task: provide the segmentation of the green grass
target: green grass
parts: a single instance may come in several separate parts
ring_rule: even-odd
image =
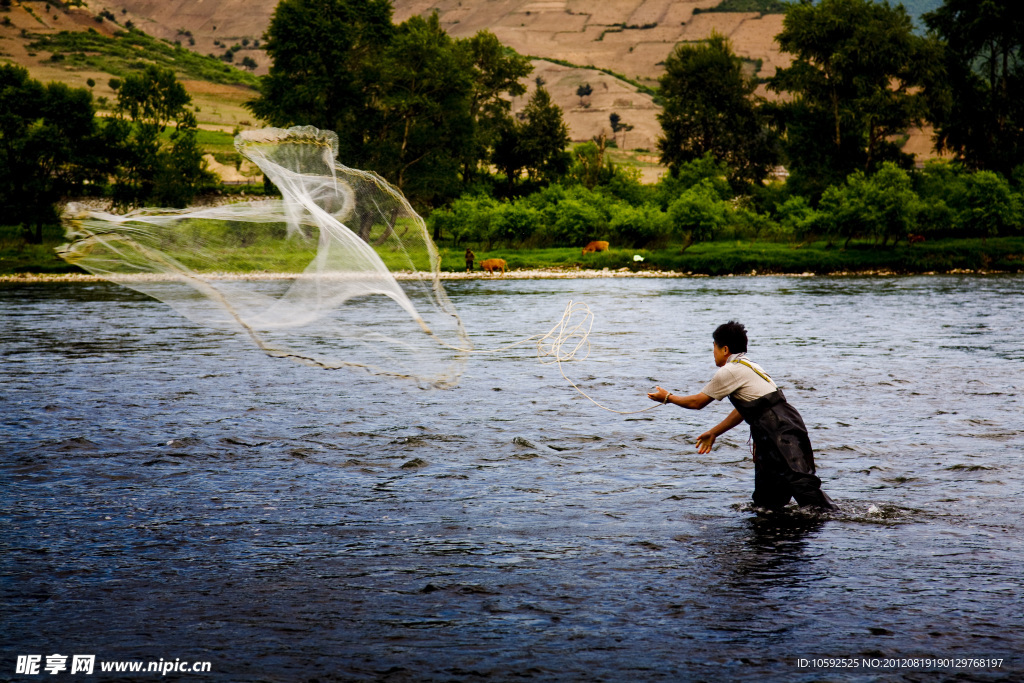
[[[44,50],[64,57],[61,63],[68,68],[90,68],[123,77],[150,63],[174,70],[177,76],[223,84],[256,87],[259,79],[254,74],[237,68],[215,58],[198,54],[179,46],[157,39],[137,30],[119,32],[110,38],[91,29],[87,31],[65,31],[51,35],[36,35],[29,48],[35,50]]]
[[[216,130],[210,130],[199,128],[197,132],[196,139],[199,146],[205,153],[211,153],[219,163],[227,165],[234,165],[243,159],[234,146],[234,133]],[[174,132],[170,127],[161,132],[160,137],[165,144],[170,145],[171,140],[170,136]]]
[[[938,240],[908,247],[905,243],[896,247],[881,248],[868,243],[854,243],[847,249],[821,241],[804,246],[763,241],[723,241],[695,244],[682,253],[678,245],[656,250],[636,249],[619,249],[583,256],[580,248],[514,249],[473,249],[479,261],[486,258],[504,258],[510,269],[563,268],[658,270],[713,275],[760,273],[817,273],[892,271],[902,273],[945,272],[956,270],[996,270],[1018,272],[1024,271],[1024,237],[1005,237],[986,240],[960,239]],[[454,271],[464,270],[463,247],[445,249],[442,269]],[[644,260],[640,262],[634,260],[634,255],[641,255]]]
[[[45,226],[43,233],[43,244],[39,245],[30,244],[25,240],[21,226],[0,226],[0,275],[7,275],[23,273],[53,274],[82,272],[80,269],[65,262],[55,254],[54,249],[64,243],[63,230],[60,226]]]
[[[696,244],[681,253],[678,245],[656,250],[614,248],[610,251],[583,256],[579,247],[533,249],[484,249],[471,245],[476,256],[475,270],[480,271],[479,263],[486,258],[503,258],[510,270],[553,268],[659,270],[708,275],[789,273],[890,272],[903,273],[945,272],[957,270],[989,270],[1024,272],[1024,237],[1003,237],[987,239],[949,239],[929,241],[909,248],[906,244],[884,248],[865,243],[854,243],[847,249],[821,241],[802,246],[762,241],[722,241]],[[27,244],[20,227],[0,227],[0,275],[24,273],[66,273],[83,271],[57,258],[54,249],[65,242],[62,229],[57,226],[45,228],[43,245]],[[311,261],[314,252],[307,246],[297,242],[292,249],[280,251],[280,240],[271,245],[257,241],[252,244],[221,247],[217,253],[217,270],[232,272],[299,272]],[[464,246],[445,245],[440,248],[443,271],[465,271]],[[388,267],[394,270],[408,269],[406,254],[378,246],[377,252]],[[424,251],[409,253],[419,269],[428,267]],[[634,255],[643,256],[643,262],[634,261]],[[192,265],[203,268],[202,261],[196,260]]]

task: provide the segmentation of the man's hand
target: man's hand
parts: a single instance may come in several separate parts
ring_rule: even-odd
[[[707,431],[699,436],[696,442],[697,449],[699,454],[706,454],[710,452],[717,436],[711,431]]]
[[[661,403],[665,403],[670,394],[671,393],[664,389],[659,386],[654,391],[647,394],[650,399],[657,402]]]

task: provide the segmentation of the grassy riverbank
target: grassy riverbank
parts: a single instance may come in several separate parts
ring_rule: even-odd
[[[599,269],[642,271],[659,270],[712,275],[763,273],[801,273],[878,272],[913,273],[963,271],[1024,271],[1024,236],[987,239],[950,239],[929,241],[911,246],[880,247],[867,243],[853,243],[847,249],[821,241],[804,245],[758,241],[721,241],[696,244],[682,253],[677,245],[658,250],[619,249],[583,256],[579,248],[517,249],[484,249],[475,247],[477,271],[481,260],[488,258],[503,258],[511,270],[560,269]],[[0,227],[0,275],[76,273],[82,271],[58,258],[53,250],[65,241],[61,229],[55,226],[44,231],[44,243],[40,245],[27,244],[17,227]],[[464,271],[464,247],[441,247],[442,269],[448,271]],[[284,259],[290,266],[287,270],[295,271],[294,259]],[[269,261],[262,269],[275,270]]]
[[[505,259],[510,269],[563,268],[657,270],[713,275],[761,273],[805,273],[872,272],[885,271],[903,273],[943,272],[969,270],[1024,272],[1024,237],[1008,237],[987,239],[951,239],[885,248],[866,243],[853,243],[847,249],[821,241],[802,246],[762,241],[722,241],[696,244],[683,252],[676,246],[658,250],[619,249],[583,256],[577,248],[474,250],[478,259],[495,258]],[[464,270],[463,249],[443,249],[443,270]],[[643,261],[634,260],[635,255],[641,256]]]

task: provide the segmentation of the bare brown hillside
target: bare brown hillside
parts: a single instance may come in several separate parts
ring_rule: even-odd
[[[694,13],[694,9],[709,9],[719,4],[720,0],[608,0],[596,3],[589,0],[397,0],[394,5],[396,22],[415,14],[427,14],[437,10],[442,23],[452,36],[464,37],[486,28],[495,33],[501,41],[523,54],[568,61],[580,65],[592,65],[653,85],[663,70],[663,61],[677,42],[704,39],[714,30],[731,38],[738,55],[753,60],[762,60],[764,64],[759,75],[771,75],[776,65],[789,63],[779,53],[773,37],[781,28],[781,15],[762,15],[755,13]]]

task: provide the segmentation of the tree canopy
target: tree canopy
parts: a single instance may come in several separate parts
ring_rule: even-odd
[[[42,226],[57,221],[57,202],[72,191],[80,192],[87,180],[102,180],[104,167],[92,96],[88,89],[75,89],[60,83],[42,84],[30,78],[25,68],[0,64],[0,211],[6,223],[21,224],[35,227],[30,236],[33,242],[42,243]]]
[[[341,159],[361,161],[365,155],[367,121],[375,92],[371,87],[380,81],[382,50],[390,43],[395,31],[392,21],[392,7],[389,0],[282,0],[277,6],[264,36],[264,48],[273,61],[267,76],[260,80],[260,97],[247,103],[247,107],[259,118],[275,126],[308,125],[335,131],[339,137],[339,155]]]
[[[775,161],[774,147],[768,129],[757,108],[754,80],[744,74],[742,61],[733,53],[730,42],[723,36],[714,32],[710,38],[698,44],[684,43],[678,45],[665,61],[666,72],[660,79],[664,108],[658,119],[662,127],[662,136],[658,142],[662,162],[676,172],[681,164],[709,155],[728,164],[731,179],[738,184],[762,181]]]
[[[776,38],[783,51],[793,55],[792,66],[778,70],[768,87],[792,99],[775,107],[778,124],[785,134],[785,150],[793,177],[791,183],[816,195],[827,185],[839,183],[855,169],[869,170],[888,160],[907,165],[909,160],[895,140],[912,126],[921,124],[926,115],[926,101],[920,89],[929,82],[938,61],[937,41],[914,34],[912,21],[903,6],[869,0],[800,0],[787,10],[782,31]]]
[[[191,98],[170,69],[149,65],[139,73],[126,76],[118,86],[118,102],[115,109],[116,117],[105,126],[105,135],[115,163],[113,197],[115,204],[125,208],[151,203],[163,206],[185,207],[212,177],[205,169],[201,151],[197,143],[197,120],[190,106]],[[172,128],[169,147],[162,141],[161,135],[168,127]]]
[[[275,126],[310,125],[335,131],[340,138],[339,159],[343,164],[377,171],[403,191],[416,206],[426,208],[446,203],[471,182],[510,126],[508,98],[526,92],[519,81],[533,70],[527,60],[504,47],[491,33],[483,31],[468,39],[453,39],[444,31],[436,13],[428,17],[414,16],[399,25],[392,24],[390,3],[384,0],[281,0],[266,32],[266,47],[275,63],[261,85],[261,96],[247,104],[253,113]]]
[[[941,149],[953,152],[971,168],[995,170],[1007,175],[1024,160],[1024,101],[1020,94],[1024,85],[1024,16],[1018,3],[1008,0],[946,0],[941,7],[924,16],[925,23],[944,43],[944,78],[935,81],[929,91],[931,103],[931,118],[937,129],[936,144]]]
[[[553,103],[547,90],[538,84],[527,105],[519,114],[520,120],[508,119],[501,130],[492,155],[493,164],[505,175],[510,191],[524,170],[535,183],[551,182],[561,177],[568,170],[571,158],[566,148],[570,142],[568,128],[563,119],[561,109]]]

